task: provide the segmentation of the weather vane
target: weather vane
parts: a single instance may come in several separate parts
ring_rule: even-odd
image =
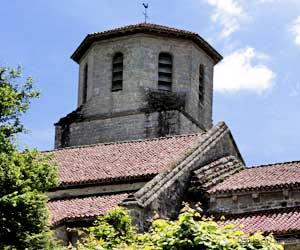
[[[144,10],[143,14],[145,17],[145,21],[143,22],[147,23],[148,16],[147,11],[147,10],[149,6],[149,4],[147,3],[143,3],[143,5],[145,9],[145,12]]]

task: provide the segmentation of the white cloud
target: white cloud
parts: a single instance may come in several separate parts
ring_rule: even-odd
[[[280,0],[258,0],[258,3],[263,3],[261,4],[266,3],[276,3],[282,1]]]
[[[297,83],[291,87],[290,96],[293,97],[298,97],[300,93],[300,83]]]
[[[214,7],[215,7],[214,13],[212,14],[211,18],[213,22],[218,23],[222,26],[221,37],[225,38],[229,36],[234,32],[240,28],[240,23],[245,16],[245,14],[241,5],[235,0],[205,0],[207,3]]]
[[[299,15],[293,23],[290,29],[293,34],[295,37],[295,41],[296,45],[299,45],[300,47],[300,17]]]
[[[250,91],[254,92],[259,94],[271,87],[276,74],[265,65],[261,63],[254,63],[262,60],[260,55],[265,55],[256,52],[254,48],[246,48],[246,49],[233,52],[233,53],[225,57],[215,68],[215,76],[214,83],[216,91],[225,92]]]

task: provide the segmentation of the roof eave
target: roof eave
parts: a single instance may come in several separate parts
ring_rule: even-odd
[[[182,38],[193,41],[196,44],[208,54],[213,60],[215,64],[216,64],[223,59],[222,55],[216,51],[213,47],[197,34],[195,33],[180,34],[173,32],[162,30],[152,29],[141,27],[139,27],[132,30],[121,31],[104,34],[103,33],[95,34],[90,34],[86,36],[79,46],[71,56],[71,59],[78,63],[84,54],[93,43],[98,41],[110,39],[111,38],[125,36],[140,33],[152,34],[169,35],[176,37]]]
[[[300,183],[283,183],[281,184],[260,186],[254,187],[237,188],[235,189],[218,190],[211,192],[208,194],[215,195],[220,195],[229,194],[231,195],[236,194],[240,194],[256,192],[261,192],[278,191],[282,191],[282,189],[289,189],[298,188],[300,187]]]
[[[151,174],[136,176],[131,176],[127,177],[119,178],[97,179],[93,180],[84,180],[69,182],[62,182],[56,187],[50,188],[52,189],[48,190],[53,192],[58,190],[69,189],[79,188],[95,186],[104,185],[121,184],[141,182],[147,182],[151,180],[153,178],[160,173],[155,173]]]

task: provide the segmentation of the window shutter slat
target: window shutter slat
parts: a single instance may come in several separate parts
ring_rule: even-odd
[[[116,53],[113,58],[112,67],[112,89],[110,89],[114,92],[115,91],[119,91],[123,89],[123,54],[121,53]]]
[[[159,54],[158,67],[158,88],[159,90],[170,91],[172,90],[172,57],[170,54],[166,53],[161,53]]]

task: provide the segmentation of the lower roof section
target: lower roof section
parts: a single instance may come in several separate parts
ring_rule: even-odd
[[[238,173],[234,174],[227,178],[221,183],[212,187],[208,192],[218,194],[227,192],[240,192],[256,190],[269,190],[296,187],[300,187],[300,162],[297,161],[290,162],[278,163],[246,168]]]
[[[259,212],[255,212],[227,217],[222,224],[233,224],[237,226],[241,227],[242,231],[249,233],[261,232],[266,233],[272,233],[276,235],[282,235],[300,232],[300,207],[293,208],[289,208],[277,209],[267,211]]]
[[[48,207],[50,211],[51,225],[56,226],[66,221],[71,220],[81,220],[85,219],[94,218],[100,215],[106,214],[110,209],[116,206],[122,202],[128,195],[127,193],[121,193],[117,194],[104,195],[96,196],[92,196],[80,198],[64,199],[60,200],[48,201]]]

